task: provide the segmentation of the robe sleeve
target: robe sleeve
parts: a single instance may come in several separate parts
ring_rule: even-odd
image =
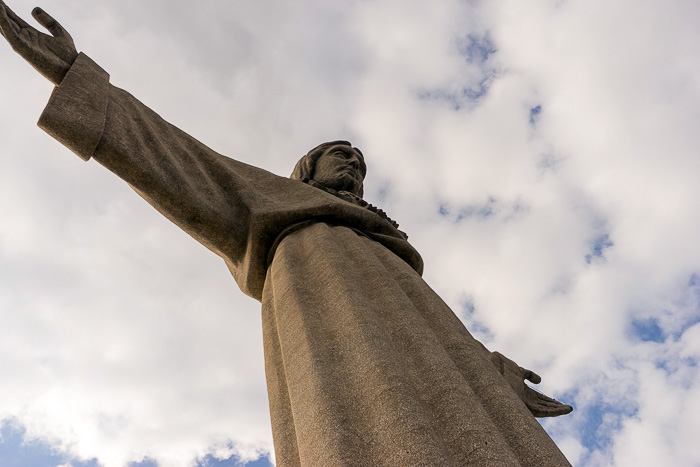
[[[270,191],[270,187],[289,181],[265,171],[220,155],[166,121],[128,93],[109,84],[109,75],[87,56],[81,53],[60,85],[55,89],[38,123],[41,128],[85,160],[94,159],[124,180],[139,194],[164,215],[209,249],[225,259],[236,277],[236,264],[244,261],[250,230],[252,206],[266,202],[264,192]]]

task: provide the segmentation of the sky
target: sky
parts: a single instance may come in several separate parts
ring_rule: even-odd
[[[576,407],[573,414],[541,422],[574,466],[699,465],[700,433],[700,154],[700,3],[690,0],[567,0],[515,1],[402,0],[198,1],[166,0],[103,2],[45,0],[41,5],[72,34],[77,46],[110,73],[113,85],[126,89],[165,118],[216,151],[280,175],[288,175],[299,157],[323,141],[346,139],[363,150],[368,168],[364,197],[396,219],[425,260],[424,277],[480,341],[542,375],[540,390]],[[162,467],[271,465],[272,441],[265,385],[259,303],[241,293],[221,260],[161,216],[124,183],[94,162],[85,163],[35,126],[53,87],[5,45],[0,43],[0,465],[12,467]],[[29,20],[33,1],[8,0],[14,11]]]

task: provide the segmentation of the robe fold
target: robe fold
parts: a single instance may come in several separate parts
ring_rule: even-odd
[[[301,182],[276,175],[220,155],[162,119],[130,94],[109,84],[109,75],[85,55],[81,53],[53,94],[39,121],[39,126],[86,161],[92,158],[120,177],[156,209],[224,260],[242,291],[261,301],[266,374],[276,457],[278,466],[356,466],[569,465],[566,459],[491,362],[489,352],[473,338],[452,311],[422,279],[422,257],[389,222],[373,212]]]

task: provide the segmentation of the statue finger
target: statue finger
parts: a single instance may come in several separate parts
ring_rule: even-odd
[[[573,410],[573,406],[566,404],[561,404],[561,406],[559,410],[558,411],[558,415],[565,415],[572,412]]]
[[[538,399],[540,400],[531,401],[528,405],[528,407],[535,417],[554,417],[567,414],[573,411],[573,407],[569,405],[563,404],[551,398]]]
[[[17,33],[23,28],[33,29],[31,25],[30,25],[19,16],[14,13],[7,5],[3,3],[3,8],[5,12],[7,17],[11,23],[14,23],[15,28],[14,28]]]
[[[524,369],[523,368],[524,373],[523,377],[534,384],[539,384],[541,381],[541,377],[537,374],[530,370]]]
[[[537,397],[539,400],[539,402],[544,403],[557,405],[561,405],[561,402],[557,401],[557,400],[546,395],[538,391],[536,391]]]
[[[554,409],[558,412],[562,412],[562,414],[570,413],[573,409],[572,406],[562,403],[541,393],[538,393],[538,398],[540,399],[537,404],[542,407],[546,407],[550,409]]]
[[[4,4],[0,4],[0,31],[5,38],[9,41],[11,40],[10,37],[18,33],[19,28],[9,17],[7,12],[8,8]]]
[[[32,12],[32,16],[54,36],[58,38],[67,36],[70,37],[66,30],[51,16],[39,7],[36,7]]]
[[[542,413],[547,414],[543,416],[552,417],[569,414],[573,411],[573,407],[569,405],[560,404],[556,406],[550,406],[542,409]]]
[[[7,26],[4,10],[4,5],[0,3],[0,35],[2,35],[6,40],[7,38],[6,34],[4,31],[4,27],[8,27]]]
[[[532,411],[533,415],[540,418],[547,417],[554,417],[568,414],[574,409],[570,406],[566,405],[562,405],[558,407],[540,408]]]
[[[550,400],[540,400],[537,402],[538,406],[542,407],[551,408],[558,408],[564,406],[562,405],[565,405],[560,402],[553,399],[548,399]]]
[[[0,7],[0,31],[11,46],[15,51],[23,49],[24,41],[21,33],[22,29],[10,15],[11,11],[5,4]]]

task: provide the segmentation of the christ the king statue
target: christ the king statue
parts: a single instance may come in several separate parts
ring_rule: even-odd
[[[572,408],[531,389],[524,380],[539,383],[540,377],[497,352],[491,352],[474,339],[454,313],[422,279],[422,259],[395,222],[361,199],[366,168],[363,154],[344,140],[324,143],[310,151],[297,164],[289,179],[220,155],[166,121],[128,93],[109,84],[109,75],[84,53],[78,53],[69,33],[49,15],[37,7],[32,16],[51,33],[38,32],[0,1],[0,30],[13,49],[56,86],[38,124],[42,129],[86,161],[92,158],[128,183],[145,201],[224,260],[242,291],[261,302],[266,376],[276,458],[278,466],[553,466],[570,465],[535,418],[568,414]]]

